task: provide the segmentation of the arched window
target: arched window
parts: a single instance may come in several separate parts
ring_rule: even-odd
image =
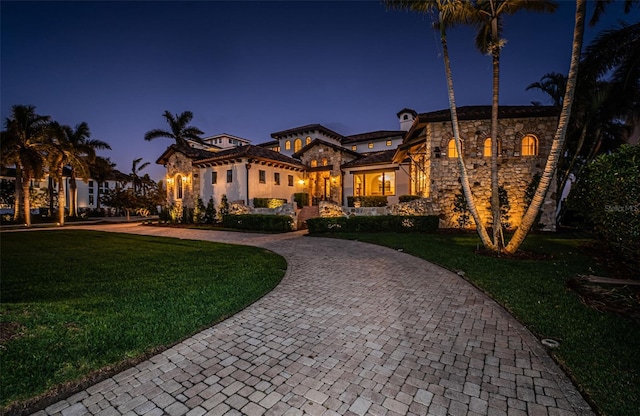
[[[313,167],[317,167],[318,165],[318,163],[316,159],[312,159],[310,162],[310,166]]]
[[[309,145],[310,144],[312,140],[310,136],[307,136],[305,141],[305,145]]]
[[[321,162],[322,162],[322,166],[327,166],[328,164],[328,160],[327,158],[323,158]]]
[[[408,120],[409,117],[408,114],[406,114],[403,116],[403,120]]]
[[[298,152],[302,147],[302,141],[300,138],[296,138],[294,142],[294,152]]]
[[[492,154],[492,147],[491,138],[486,138],[484,142],[483,149],[483,156],[486,157],[490,157]]]
[[[455,139],[451,139],[448,144],[448,149],[447,153],[449,158],[454,158],[458,157],[458,154],[456,146]]]
[[[285,150],[291,150],[291,142],[292,141],[289,140],[285,141]]]
[[[522,140],[522,147],[521,156],[538,156],[538,139],[533,135],[526,135]]]
[[[183,198],[183,180],[182,176],[178,174],[175,179],[176,189],[175,194],[177,199],[179,200]]]

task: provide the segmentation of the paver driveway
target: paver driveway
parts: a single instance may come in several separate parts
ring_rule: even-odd
[[[134,367],[51,406],[38,414],[161,415],[369,415],[593,415],[580,395],[531,334],[500,307],[458,276],[427,262],[387,248],[343,240],[303,237],[301,233],[267,235],[121,225],[88,227],[99,230],[179,237],[261,246],[285,256],[289,266],[285,278],[276,289],[237,315]]]

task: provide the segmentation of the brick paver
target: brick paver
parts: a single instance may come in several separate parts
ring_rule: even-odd
[[[284,256],[289,264],[286,276],[278,287],[245,310],[134,367],[36,413],[40,415],[125,414],[192,415],[312,415],[523,414],[593,415],[592,410],[534,337],[507,312],[454,273],[395,250],[352,241],[303,237],[303,232],[269,235],[151,227],[128,224],[82,227],[99,230],[216,241],[264,247]]]

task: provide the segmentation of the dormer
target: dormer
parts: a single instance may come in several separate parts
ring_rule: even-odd
[[[417,112],[412,109],[405,108],[396,114],[399,120],[400,126],[400,130],[409,131],[414,121],[417,116]]]

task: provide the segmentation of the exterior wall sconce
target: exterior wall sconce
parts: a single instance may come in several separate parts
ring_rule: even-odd
[[[436,158],[440,158],[441,156],[441,151],[440,147],[436,146],[434,152]]]
[[[298,182],[299,185],[303,185],[304,187],[305,183],[305,180],[303,179],[299,179]]]
[[[169,177],[166,179],[167,183],[167,184],[171,184],[171,186],[174,182],[174,178],[170,177]]]

